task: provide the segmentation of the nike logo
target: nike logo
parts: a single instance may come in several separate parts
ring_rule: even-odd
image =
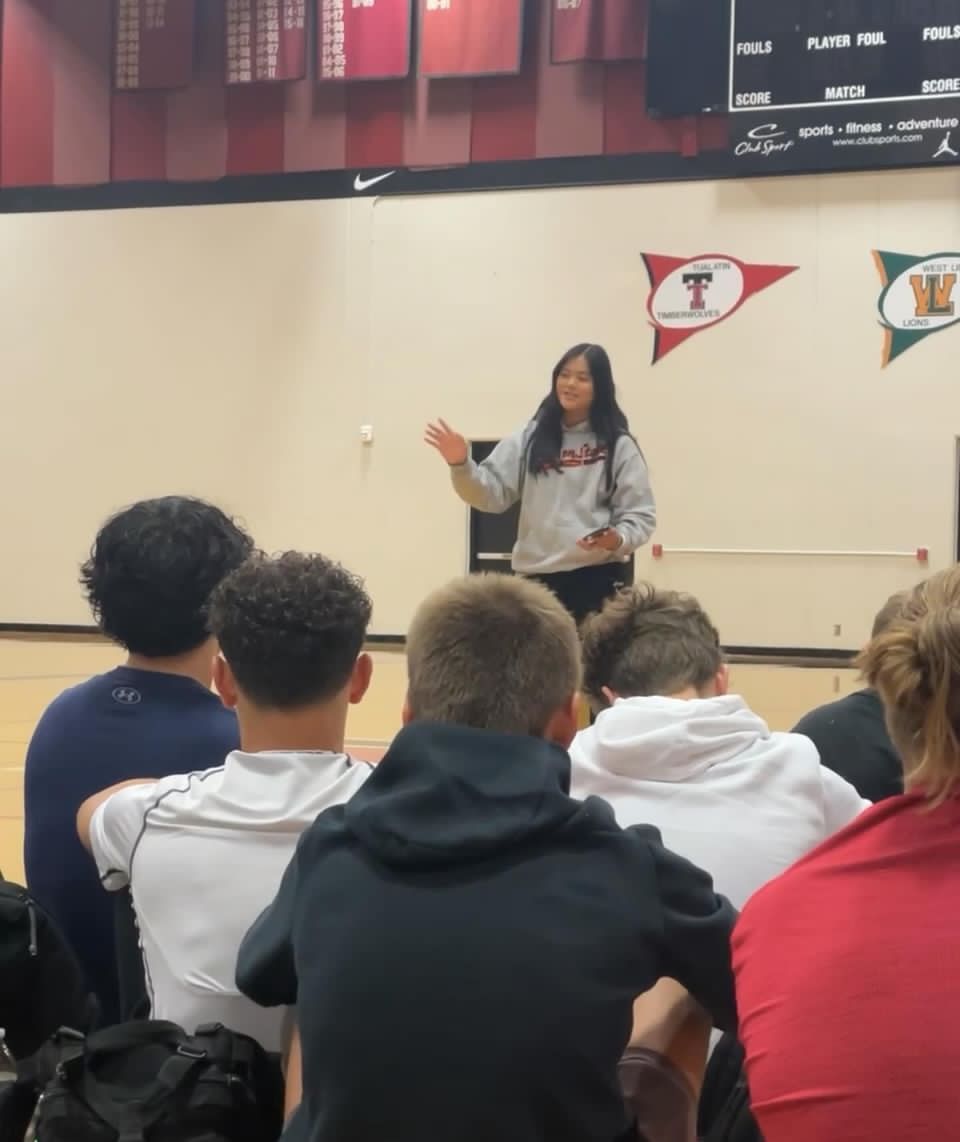
[[[397,171],[393,170],[367,179],[362,178],[359,174],[355,177],[354,184],[355,191],[362,192],[387,179],[394,175]]]

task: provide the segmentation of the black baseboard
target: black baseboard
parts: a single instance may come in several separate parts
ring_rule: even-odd
[[[850,650],[838,650],[831,648],[734,647],[723,647],[724,658],[731,666],[762,665],[808,669],[838,670],[854,668],[857,652]]]
[[[774,647],[754,646],[726,646],[722,648],[725,656],[735,659],[764,659],[769,658],[792,659],[807,659],[826,666],[848,665],[859,653],[855,650],[832,648]]]
[[[63,636],[95,636],[100,634],[99,629],[93,625],[10,622],[0,623],[0,634],[21,634]]]

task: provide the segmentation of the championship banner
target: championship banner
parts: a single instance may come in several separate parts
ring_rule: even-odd
[[[194,48],[194,0],[116,0],[114,27],[114,85],[119,90],[175,89],[187,86],[192,80]]]
[[[642,60],[645,56],[646,5],[640,0],[551,0],[551,61],[555,64],[584,61]]]
[[[797,266],[758,265],[748,264],[727,255],[705,254],[692,259],[684,259],[666,255],[642,254],[651,285],[647,308],[651,323],[656,330],[652,360],[655,364],[688,338],[723,321],[739,309],[750,297],[776,283],[796,270]]]
[[[523,0],[419,0],[419,75],[430,78],[465,77],[518,73],[521,69],[524,13]]]
[[[409,75],[411,67],[412,9],[413,0],[318,0],[318,75],[321,80],[352,80],[404,78]]]
[[[960,279],[960,253],[950,252],[921,257],[875,250],[873,255],[883,286],[878,305],[884,336],[882,363],[884,367],[929,335],[950,327],[960,321],[956,306],[957,284]]]
[[[306,0],[226,0],[225,46],[226,50],[226,83],[230,85],[276,81],[291,81],[302,79],[306,73]]]

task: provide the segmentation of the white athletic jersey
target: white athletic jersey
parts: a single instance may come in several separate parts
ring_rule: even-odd
[[[347,801],[369,776],[372,767],[337,753],[232,752],[222,768],[165,778],[157,782],[121,789],[100,806],[91,821],[91,846],[104,886],[112,892],[130,886],[138,924],[153,1018],[173,1021],[192,1032],[201,1024],[217,1022],[255,1038],[269,1051],[281,1051],[286,1011],[261,1009],[238,992],[235,980],[237,953],[247,930],[272,901],[301,834],[323,810]]]

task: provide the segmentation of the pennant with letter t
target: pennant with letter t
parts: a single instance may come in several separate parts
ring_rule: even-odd
[[[647,307],[651,323],[656,330],[653,357],[654,364],[690,337],[730,317],[753,295],[771,286],[796,270],[795,266],[748,264],[728,255],[706,254],[689,259],[657,254],[642,254],[651,284]]]

